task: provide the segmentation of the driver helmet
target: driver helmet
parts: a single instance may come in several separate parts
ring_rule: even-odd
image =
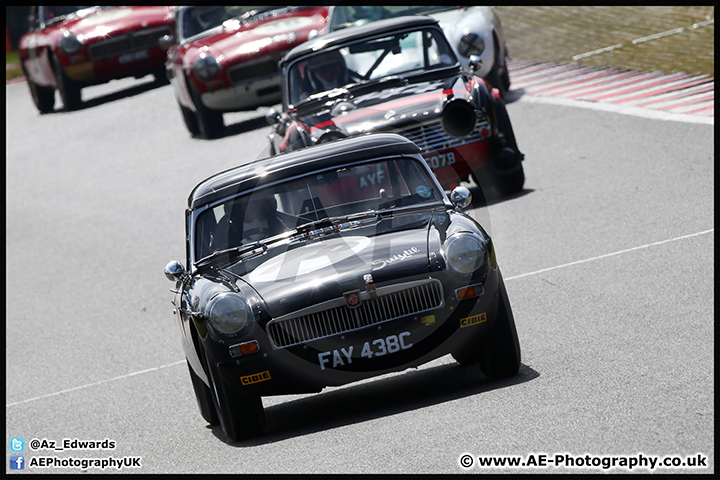
[[[336,50],[317,55],[307,63],[308,75],[311,85],[316,92],[329,90],[343,86],[349,82],[348,74],[344,58],[340,52]]]
[[[195,17],[203,32],[204,31],[219,26],[226,18],[226,11],[224,6],[203,6],[195,9]]]

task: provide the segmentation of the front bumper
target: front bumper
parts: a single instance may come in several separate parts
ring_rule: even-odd
[[[201,96],[203,102],[207,108],[220,111],[235,111],[253,109],[262,106],[272,105],[278,103],[282,100],[282,77],[278,75],[250,81],[204,93]]]
[[[432,311],[400,318],[285,348],[273,348],[267,338],[259,339],[261,348],[259,352],[232,360],[227,360],[227,347],[210,342],[206,347],[214,358],[226,358],[216,363],[221,376],[226,384],[240,393],[261,396],[318,392],[327,386],[337,386],[380,375],[416,367],[445,355],[478,345],[480,337],[494,325],[498,301],[498,270],[492,270],[484,282],[484,293],[477,297],[460,301],[453,291],[444,291],[445,301],[443,306]]]

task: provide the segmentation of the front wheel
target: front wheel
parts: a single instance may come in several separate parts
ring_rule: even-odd
[[[483,335],[477,353],[477,358],[480,369],[487,378],[497,379],[515,375],[519,370],[521,359],[520,347],[512,310],[502,276],[499,273],[498,304],[495,322],[491,330]]]
[[[196,115],[188,108],[180,104],[179,106],[184,123],[189,132],[194,136],[197,136],[201,134],[197,121]]]
[[[214,393],[193,370],[189,363],[186,361],[199,409],[203,418],[211,425],[217,425],[219,422],[219,418],[214,404],[213,397]]]
[[[76,110],[80,108],[82,104],[81,95],[81,86],[79,84],[68,77],[57,59],[53,60],[57,86],[61,99],[66,110]]]
[[[217,368],[210,358],[206,358],[210,373],[213,395],[213,402],[219,418],[219,422],[226,435],[232,442],[257,436],[262,432],[265,422],[265,414],[261,397],[254,395],[241,395],[225,383],[220,376]]]
[[[188,82],[188,86],[194,103],[196,108],[196,114],[197,124],[201,134],[204,138],[209,139],[220,137],[224,130],[224,125],[222,112],[212,110],[206,107],[202,101],[200,93],[196,91],[194,87]]]
[[[34,83],[25,69],[23,64],[23,69],[31,94],[34,104],[41,114],[52,112],[54,108],[55,100],[55,89],[48,87],[43,87]]]
[[[502,139],[499,143],[494,154],[495,158],[492,167],[495,186],[501,194],[506,195],[516,193],[522,191],[525,179],[524,170],[522,163],[524,156],[519,150],[511,121],[504,102],[500,99],[496,99],[494,103],[497,119],[499,132],[502,134]]]

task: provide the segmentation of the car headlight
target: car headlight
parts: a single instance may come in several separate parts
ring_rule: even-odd
[[[474,33],[468,33],[463,35],[459,42],[458,51],[463,57],[469,57],[472,55],[481,55],[485,48],[485,43],[483,37]]]
[[[82,43],[74,33],[66,32],[60,40],[59,47],[67,54],[74,54],[82,48]]]
[[[209,301],[206,310],[206,315],[210,322],[216,329],[222,333],[230,335],[238,332],[246,326],[252,316],[251,310],[244,298],[239,294],[227,292],[219,294]]]
[[[448,265],[455,271],[462,274],[470,274],[482,266],[485,258],[486,250],[485,245],[475,235],[469,234],[459,234],[450,238],[445,250],[445,254]]]
[[[201,53],[193,64],[193,69],[200,78],[204,80],[210,80],[218,74],[220,70],[220,66],[215,57],[206,53]]]

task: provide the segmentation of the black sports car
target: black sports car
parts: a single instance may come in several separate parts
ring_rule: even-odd
[[[520,152],[505,104],[496,88],[492,88],[479,74],[481,67],[480,57],[470,56],[469,73],[464,71],[437,20],[424,16],[407,16],[373,22],[317,37],[290,50],[280,62],[283,75],[283,97],[282,114],[271,108],[265,117],[274,128],[269,135],[271,154],[371,132],[391,132],[403,135],[421,147],[423,156],[448,192],[462,182],[472,179],[480,186],[493,186],[503,194],[511,194],[522,190],[525,178],[522,162],[524,155]]]
[[[520,350],[513,315],[491,241],[484,228],[461,210],[472,200],[466,187],[457,187],[448,198],[414,143],[396,134],[371,134],[328,143],[252,162],[212,176],[193,189],[186,212],[187,269],[178,261],[168,263],[164,274],[175,283],[173,304],[201,415],[211,424],[219,423],[231,441],[261,433],[265,419],[261,396],[317,392],[322,389],[417,366],[450,353],[461,363],[476,363],[489,379],[516,374],[520,365]]]

